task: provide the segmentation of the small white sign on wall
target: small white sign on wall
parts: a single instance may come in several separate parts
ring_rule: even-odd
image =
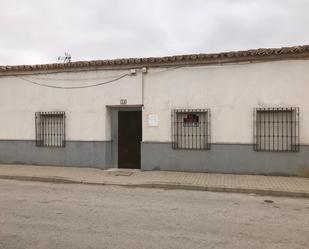
[[[157,127],[159,123],[158,114],[149,114],[148,117],[148,126],[153,127]]]

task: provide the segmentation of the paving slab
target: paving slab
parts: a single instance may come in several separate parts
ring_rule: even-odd
[[[48,166],[22,165],[2,165],[0,167],[0,179],[9,179],[35,181],[62,183],[76,183],[106,185],[118,185],[132,187],[143,187],[160,188],[179,189],[198,190],[222,192],[251,193],[269,195],[299,197],[309,198],[309,178],[274,176],[250,175],[218,174],[208,173],[173,172],[169,171],[147,171],[124,169],[111,169],[105,170],[93,168],[70,167]]]

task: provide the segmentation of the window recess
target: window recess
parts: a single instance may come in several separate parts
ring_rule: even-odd
[[[36,146],[41,147],[65,147],[65,112],[36,112],[35,115],[36,140]]]
[[[257,151],[286,152],[295,152],[299,151],[299,108],[295,107],[289,108],[256,108],[254,111],[254,150]]]
[[[210,150],[210,109],[176,109],[172,111],[171,121],[172,119],[172,149],[180,149],[203,150]]]

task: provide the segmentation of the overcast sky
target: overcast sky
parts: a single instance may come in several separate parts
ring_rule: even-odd
[[[67,51],[71,53],[73,61],[84,60],[128,57],[161,56],[179,54],[216,52],[264,47],[276,47],[309,44],[309,0],[82,0],[0,0],[0,65],[11,64],[29,64],[57,62],[57,57]]]

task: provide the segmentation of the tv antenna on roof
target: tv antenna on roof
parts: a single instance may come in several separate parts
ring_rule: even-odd
[[[58,61],[62,61],[64,63],[70,63],[71,61],[71,54],[67,52],[64,52],[64,56],[60,56],[58,57]]]

